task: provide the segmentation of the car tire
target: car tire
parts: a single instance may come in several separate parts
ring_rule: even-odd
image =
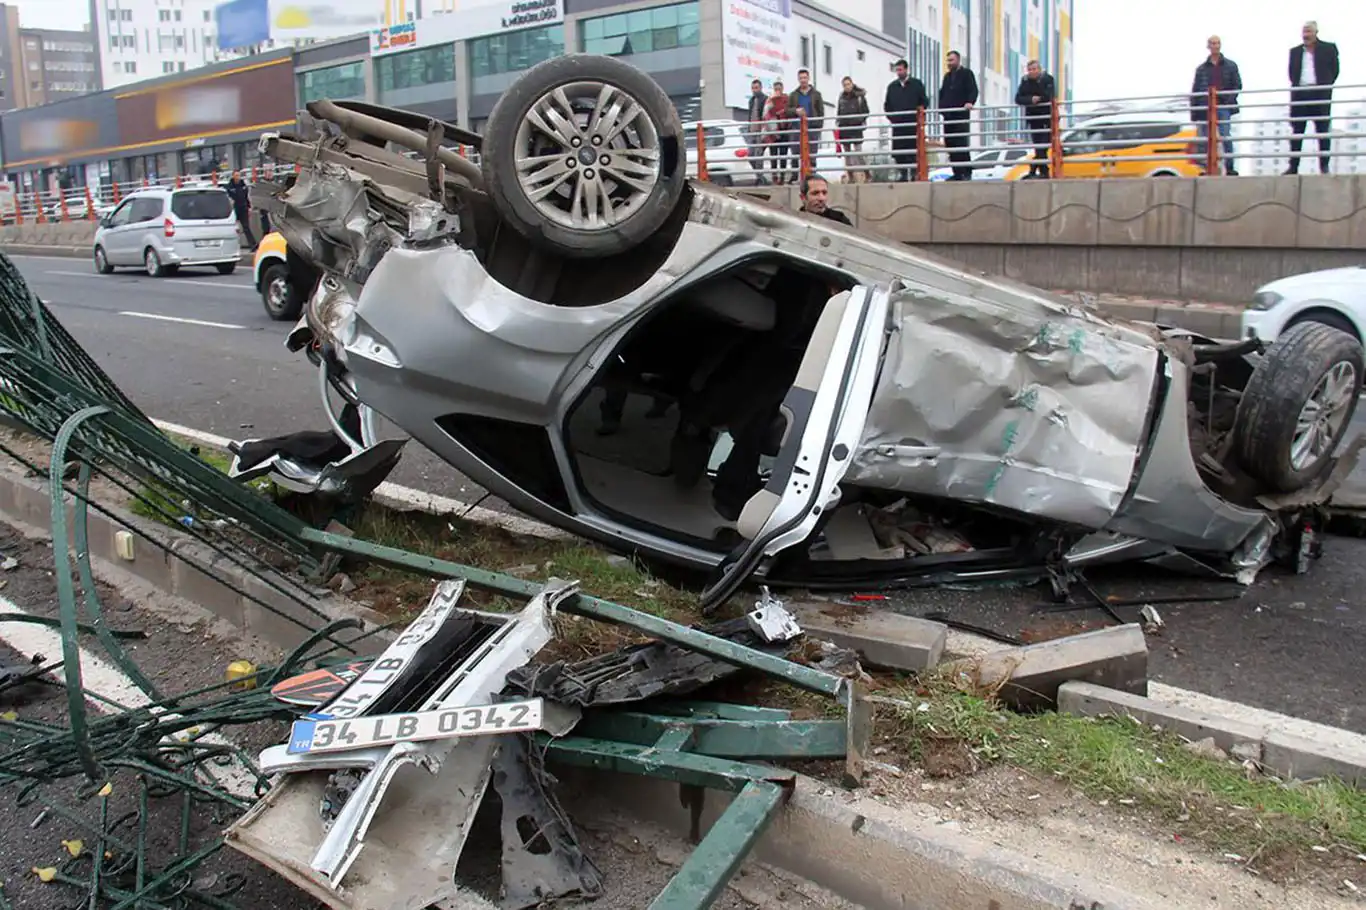
[[[1358,331],[1348,318],[1339,313],[1321,309],[1311,311],[1306,315],[1302,315],[1286,329],[1301,324],[1315,322],[1335,328],[1353,337],[1358,338]]]
[[[220,275],[229,275],[233,274],[237,267],[237,263],[221,263],[216,265],[216,269]]]
[[[154,248],[148,247],[144,252],[143,258],[145,270],[149,277],[158,278],[162,277],[167,274],[165,267],[162,264],[158,254]]]
[[[591,258],[623,253],[643,242],[663,226],[680,201],[686,185],[686,152],[681,121],[666,92],[645,73],[624,61],[598,55],[572,54],[551,59],[528,70],[499,98],[489,117],[480,156],[485,184],[500,215],[519,233],[544,250],[569,258]],[[638,111],[631,120],[602,126],[613,131],[608,137],[590,135],[588,129],[600,114],[599,101],[606,105],[606,112]],[[594,195],[592,219],[578,206],[583,194]],[[622,164],[635,164],[627,175]],[[533,168],[524,162],[541,159]]]
[[[262,276],[261,283],[261,294],[263,305],[268,315],[272,320],[281,321],[297,320],[302,311],[303,299],[289,279],[289,271],[287,266],[281,263],[277,263],[268,267]]]
[[[94,265],[97,272],[106,275],[114,273],[115,269],[107,260],[107,256],[102,246],[96,246],[93,253]]]
[[[1251,476],[1282,493],[1296,492],[1318,479],[1330,462],[1350,423],[1363,385],[1363,349],[1353,336],[1318,322],[1303,322],[1285,331],[1263,354],[1244,390],[1237,411],[1234,442],[1240,464]]]

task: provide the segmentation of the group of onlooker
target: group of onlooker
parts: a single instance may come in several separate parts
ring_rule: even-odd
[[[1314,124],[1319,153],[1320,173],[1329,173],[1331,150],[1331,114],[1332,92],[1340,71],[1339,51],[1334,43],[1319,40],[1317,23],[1309,20],[1302,28],[1301,43],[1290,49],[1288,73],[1291,96],[1289,110],[1291,120],[1290,161],[1286,176],[1299,173],[1304,136],[1310,123]],[[1244,88],[1237,63],[1223,55],[1221,38],[1212,35],[1207,42],[1208,58],[1196,68],[1191,90],[1190,111],[1202,140],[1209,140],[1211,91],[1215,101],[1215,126],[1223,152],[1222,161],[1226,175],[1237,176],[1231,120],[1239,112],[1238,93]]]
[[[825,100],[804,67],[797,72],[798,86],[789,93],[780,80],[766,93],[759,79],[753,80],[748,112],[751,161],[762,177],[766,160],[774,183],[796,183],[801,175],[804,136],[808,167],[814,167],[827,114]],[[1302,42],[1289,51],[1291,133],[1289,174],[1298,174],[1304,133],[1311,122],[1316,129],[1322,173],[1329,170],[1332,89],[1340,72],[1337,45],[1319,40],[1317,24],[1311,21],[1302,26]],[[1197,67],[1191,90],[1190,112],[1203,141],[1208,139],[1210,92],[1214,92],[1224,172],[1237,176],[1230,121],[1237,112],[1242,80],[1236,63],[1224,56],[1218,35],[1207,40],[1208,58]],[[916,180],[924,113],[933,109],[924,82],[910,74],[906,59],[894,64],[895,79],[886,87],[882,108],[891,126],[891,156],[903,180]],[[957,51],[949,51],[934,110],[940,119],[955,181],[970,180],[973,172],[969,147],[971,112],[979,97],[978,82]],[[1050,177],[1056,94],[1056,80],[1035,60],[1029,60],[1013,101],[1021,108],[1033,153],[1029,161],[1029,178]],[[845,75],[835,107],[834,141],[848,180],[857,183],[868,179],[868,157],[862,150],[870,112],[866,91]]]

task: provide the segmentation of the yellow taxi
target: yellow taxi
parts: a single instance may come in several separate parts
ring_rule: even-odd
[[[305,299],[291,280],[286,240],[279,232],[271,232],[263,237],[256,251],[253,265],[255,286],[261,296],[266,312],[272,319],[284,321],[298,319]]]
[[[1068,129],[1062,133],[1063,161],[1063,178],[1152,177],[1198,177],[1205,173],[1202,141],[1195,125],[1183,116],[1175,113],[1142,114],[1128,113],[1096,117]],[[1029,173],[1032,154],[1006,173],[1005,180],[1025,179]]]

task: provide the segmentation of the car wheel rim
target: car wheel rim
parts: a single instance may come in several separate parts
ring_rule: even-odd
[[[659,131],[640,102],[613,84],[584,80],[556,88],[536,100],[519,127],[515,147],[515,167],[519,186],[541,215],[554,223],[580,231],[596,231],[612,227],[638,209],[659,184],[661,172]]]
[[[145,264],[147,272],[153,272],[156,270],[157,262],[155,253],[149,250],[145,257]]]
[[[271,280],[268,290],[268,303],[273,311],[278,311],[282,310],[285,304],[287,292],[287,285],[285,279],[277,277]]]
[[[105,266],[105,257],[102,250],[98,249],[95,252],[95,261],[98,269],[103,270]]]
[[[1340,436],[1356,385],[1356,368],[1351,362],[1341,361],[1329,369],[1320,380],[1304,405],[1298,417],[1291,447],[1291,468],[1296,471],[1303,471],[1332,451]]]

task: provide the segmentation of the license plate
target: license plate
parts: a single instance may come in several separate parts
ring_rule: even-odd
[[[375,700],[385,693],[394,680],[400,677],[424,645],[434,637],[456,607],[465,587],[461,581],[443,584],[423,611],[394,642],[332,701],[326,705],[326,714],[332,717],[343,718],[357,717],[365,712]]]
[[[287,750],[290,754],[336,752],[368,748],[379,745],[534,731],[543,728],[543,698],[529,700],[415,712],[368,716],[354,719],[301,719],[293,723]]]
[[[220,245],[220,242],[215,240],[196,240],[195,243],[196,248],[205,248],[216,247]]]

